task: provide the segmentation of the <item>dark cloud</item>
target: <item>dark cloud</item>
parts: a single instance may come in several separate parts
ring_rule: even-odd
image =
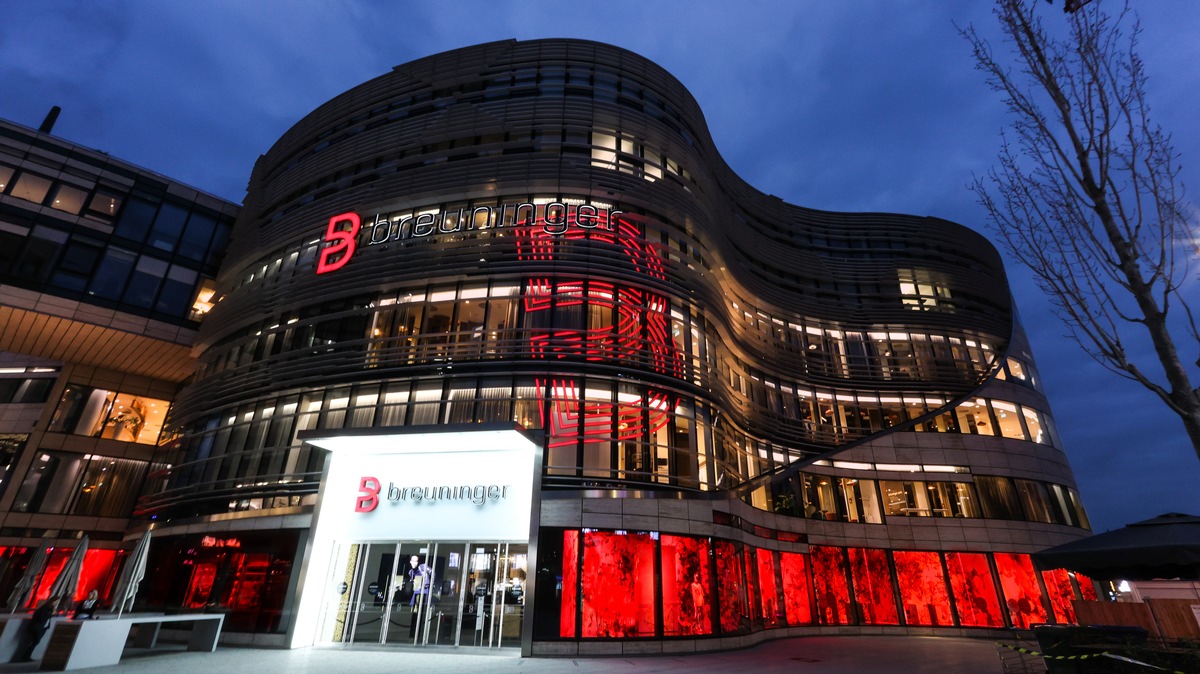
[[[995,33],[987,3],[775,1],[733,4],[713,0],[577,2],[520,1],[386,2],[311,0],[176,2],[79,2],[20,0],[6,4],[0,28],[0,116],[36,127],[52,104],[65,108],[55,133],[237,201],[241,199],[252,164],[289,126],[330,97],[408,60],[469,44],[510,38],[575,37],[614,43],[651,58],[677,76],[698,98],[723,158],[749,183],[795,204],[842,211],[891,211],[943,217],[985,231],[982,212],[964,185],[992,165],[1005,115],[1001,100],[986,87],[954,25],[974,24],[985,34]],[[1095,526],[1102,530],[1173,509],[1200,514],[1199,464],[1178,423],[1149,393],[1102,370],[1070,343],[1025,271],[1010,266],[1013,285],[1057,420]],[[1193,3],[1137,3],[1143,19],[1142,51],[1152,78],[1150,93],[1159,121],[1172,131],[1184,161],[1184,181],[1195,185],[1200,149],[1193,118],[1200,105],[1200,5]],[[1046,23],[1061,25],[1060,5],[1047,6]]]

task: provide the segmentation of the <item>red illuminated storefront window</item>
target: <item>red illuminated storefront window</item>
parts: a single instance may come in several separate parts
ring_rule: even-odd
[[[790,626],[812,624],[812,615],[810,601],[810,591],[806,565],[806,556],[798,553],[780,552],[780,562],[784,596],[784,602],[786,618]]]
[[[1004,623],[990,568],[985,554],[948,552],[945,557],[955,603],[961,626],[986,627],[1003,627]]]
[[[797,553],[779,553],[779,571],[784,580],[784,612],[787,617],[787,625],[810,625],[812,621],[811,593],[809,587],[808,559],[805,555]]]
[[[1056,622],[1063,623],[1072,623],[1076,621],[1075,613],[1072,603],[1075,598],[1075,594],[1068,572],[1064,569],[1055,569],[1041,572],[1042,578],[1045,585]]]
[[[913,625],[949,626],[953,624],[946,579],[939,554],[935,552],[894,551],[893,555],[906,624]]]
[[[743,547],[745,584],[749,610],[749,617],[752,624],[761,623],[761,619],[759,615],[759,586],[757,580],[757,566],[754,553],[755,549],[748,545]]]
[[[817,621],[821,624],[849,624],[853,622],[849,588],[847,582],[845,553],[843,548],[821,546],[811,546],[810,551],[810,560],[812,564],[814,593],[817,607]]]
[[[1035,623],[1045,623],[1047,617],[1036,575],[1029,555],[1004,553],[995,553],[994,558],[1011,621],[1014,627],[1026,628]]]
[[[726,541],[715,542],[718,593],[720,608],[720,626],[723,634],[731,634],[748,631],[750,626],[750,610],[746,595],[740,555],[736,544]]]
[[[709,567],[709,545],[707,539],[661,535],[663,616],[664,636],[708,635],[712,633],[712,594],[711,573]]]
[[[655,540],[651,534],[629,534],[613,532],[585,532],[581,600],[583,624],[581,636],[617,638],[653,636],[655,632]]]
[[[765,549],[757,549],[756,553],[758,568],[758,575],[762,598],[761,607],[761,613],[765,627],[774,627],[780,625],[780,611],[778,593],[776,582],[775,555],[773,551]]]
[[[1084,601],[1097,601],[1097,594],[1095,584],[1093,580],[1081,573],[1074,573],[1080,595]]]
[[[856,601],[862,612],[862,621],[867,624],[899,624],[890,570],[885,549],[848,548]]]
[[[579,547],[579,530],[564,530],[562,582],[562,597],[560,613],[560,637],[576,637],[577,588],[578,580],[577,574]]]

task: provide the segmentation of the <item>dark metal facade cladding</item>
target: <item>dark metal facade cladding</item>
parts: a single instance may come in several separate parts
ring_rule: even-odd
[[[697,103],[677,80],[644,58],[614,47],[582,40],[496,41],[407,63],[326,103],[293,126],[256,164],[218,286],[220,301],[200,328],[200,370],[172,407],[180,457],[158,494],[143,499],[142,512],[211,512],[232,499],[290,497],[315,492],[320,464],[313,458],[290,459],[298,426],[417,423],[411,410],[387,420],[381,411],[389,386],[414,384],[406,400],[415,403],[418,386],[436,386],[443,406],[454,387],[475,391],[474,421],[487,421],[483,380],[504,379],[513,394],[532,387],[539,414],[522,419],[509,405],[502,414],[547,430],[548,486],[637,482],[684,490],[725,489],[882,433],[864,421],[884,396],[926,396],[923,411],[886,425],[905,428],[973,393],[1003,359],[1014,323],[1000,256],[983,237],[959,225],[934,218],[878,213],[833,213],[794,206],[755,190],[733,173],[717,153]],[[550,236],[539,219],[523,226],[465,229],[369,245],[376,215],[436,212],[446,230],[445,212],[546,202],[617,209],[612,225]],[[487,326],[481,342],[453,324],[434,339],[400,335],[379,316],[413,293],[453,297],[461,310],[469,288],[490,288],[493,307],[498,287],[516,288],[512,320]],[[322,275],[314,270],[331,216],[354,212],[363,220],[355,254],[341,269]],[[287,406],[300,416],[312,405],[316,420],[273,430]],[[613,393],[605,405],[591,403],[585,390],[602,382]],[[580,303],[607,316],[590,325],[568,309]],[[672,439],[656,439],[655,433],[685,408],[689,422],[671,420]],[[331,403],[331,389],[342,386],[349,403]],[[354,416],[360,396],[377,411]],[[643,429],[638,439],[621,435],[630,424]],[[606,459],[589,458],[599,442]],[[656,442],[671,448],[660,459]]]

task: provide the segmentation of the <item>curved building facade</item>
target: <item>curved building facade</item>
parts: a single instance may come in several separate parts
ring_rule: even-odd
[[[1026,553],[1087,534],[1087,524],[994,248],[975,232],[935,217],[813,211],[758,192],[733,173],[717,153],[696,102],[679,82],[647,60],[615,47],[574,40],[487,43],[414,61],[332,99],[296,124],[257,162],[197,345],[198,371],[175,399],[168,422],[174,459],[138,506],[156,525],[154,597],[163,604],[227,607],[230,628],[262,642],[518,645],[531,654],[713,649],[826,629],[916,632],[1019,628],[1070,617],[1070,598],[1095,592],[1086,579],[1033,570]]]

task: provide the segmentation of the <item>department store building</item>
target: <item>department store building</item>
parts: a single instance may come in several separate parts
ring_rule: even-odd
[[[139,461],[111,529],[130,539],[153,527],[150,568],[139,602],[148,609],[224,610],[227,641],[267,645],[386,644],[521,648],[524,654],[679,652],[731,648],[781,636],[827,633],[977,634],[1073,620],[1071,599],[1096,596],[1092,581],[1065,571],[1038,572],[1027,554],[1089,534],[1089,527],[995,248],[967,227],[931,217],[817,211],[762,194],[733,173],[717,153],[697,103],[679,82],[653,63],[616,47],[576,40],[500,41],[422,58],[347,91],[304,117],[257,161],[241,209],[168,182],[157,201],[127,191],[108,216],[107,248],[135,252],[131,275],[148,259],[162,269],[153,300],[132,279],[113,309],[174,326],[174,343],[186,347],[177,369],[127,386],[112,379],[139,363],[110,361],[102,374],[8,339],[0,346],[26,369],[1,381],[44,379],[31,434],[11,433],[1,541],[18,570],[45,517],[69,518],[87,483],[57,500],[14,500],[49,455]],[[63,251],[47,253],[46,272],[31,283],[17,272],[46,223],[38,219],[15,236],[5,282],[95,311],[86,285],[108,282],[98,265],[83,271],[84,291],[65,289],[53,280],[75,259]],[[168,408],[147,445],[120,441],[115,406],[91,410],[96,390]],[[209,266],[152,238],[179,206],[220,233],[235,213],[228,245],[214,234],[203,243]],[[169,280],[183,278],[195,303],[158,317]],[[26,164],[11,165],[2,204],[32,201],[17,190]],[[110,535],[110,576],[120,564],[119,536]],[[36,201],[37,219],[54,210],[49,190]],[[102,181],[78,187],[87,201],[106,188]],[[56,234],[69,249],[83,233],[69,228]],[[140,244],[121,235],[142,221]],[[62,142],[26,129],[36,143]]]

